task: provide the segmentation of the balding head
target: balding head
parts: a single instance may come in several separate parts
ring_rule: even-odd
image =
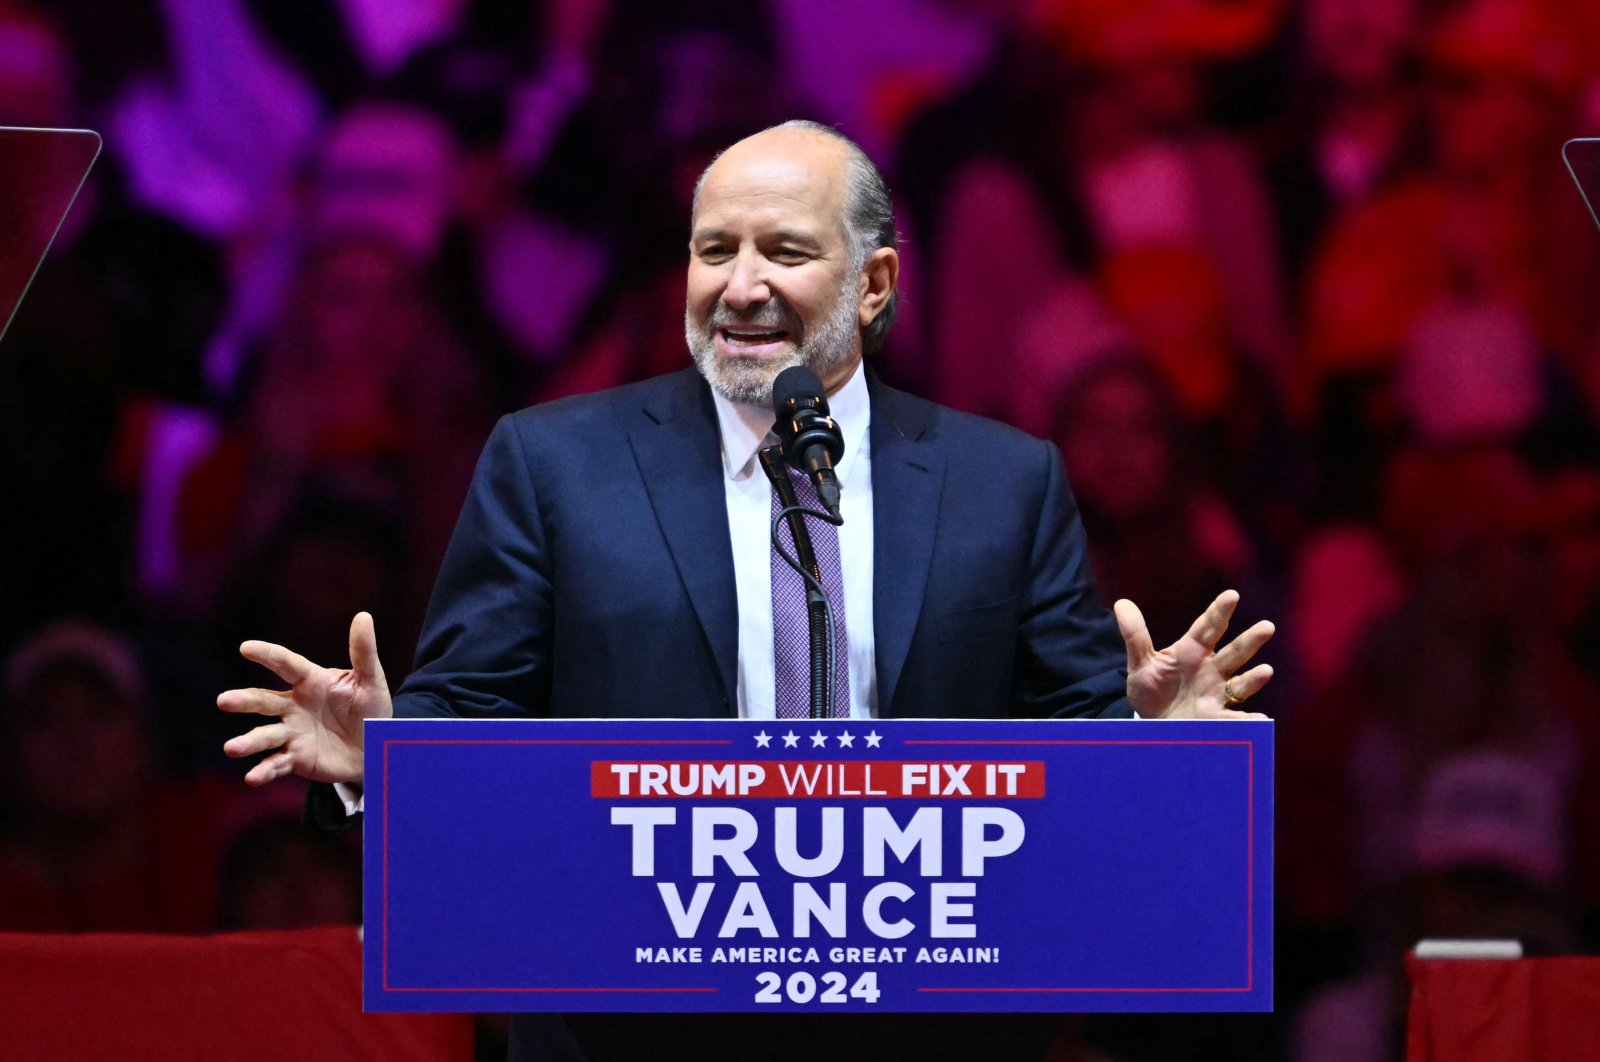
[[[797,124],[787,124],[769,128],[738,141],[718,154],[696,182],[692,211],[697,218],[702,199],[708,188],[715,191],[728,181],[780,176],[790,173],[803,173],[810,184],[836,192],[840,226],[845,224],[844,200],[847,161],[846,142],[823,127]]]
[[[872,253],[880,248],[899,249],[891,196],[880,171],[857,143],[828,125],[798,118],[769,128],[737,142],[721,153],[701,175],[694,189],[692,218],[697,217],[704,188],[724,159],[738,164],[752,156],[781,156],[808,165],[820,180],[842,182],[843,200],[840,206],[840,221],[851,247],[855,269],[861,270]],[[863,348],[869,355],[880,349],[898,311],[899,291],[894,289],[882,311],[863,330]]]

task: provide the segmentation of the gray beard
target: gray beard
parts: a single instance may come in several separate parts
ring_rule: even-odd
[[[685,340],[697,368],[715,391],[731,402],[770,408],[774,381],[784,369],[804,365],[823,378],[852,359],[859,333],[856,305],[846,296],[855,290],[859,277],[854,275],[842,286],[833,309],[813,333],[804,335],[788,356],[763,362],[718,358],[713,338],[717,329],[735,324],[782,328],[796,335],[799,318],[775,296],[755,314],[740,316],[719,301],[704,327],[698,327],[690,310],[685,313]]]

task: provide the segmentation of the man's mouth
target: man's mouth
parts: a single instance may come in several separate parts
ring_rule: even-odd
[[[775,352],[790,338],[788,330],[745,326],[717,328],[716,335],[725,351],[736,356],[759,356]]]

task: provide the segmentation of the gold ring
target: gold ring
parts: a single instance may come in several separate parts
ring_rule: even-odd
[[[1239,696],[1235,694],[1232,688],[1232,679],[1230,678],[1224,681],[1224,694],[1226,704],[1230,706],[1237,705],[1243,702],[1245,698]]]

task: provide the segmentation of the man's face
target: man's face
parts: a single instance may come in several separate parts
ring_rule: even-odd
[[[850,377],[861,357],[860,315],[864,281],[854,262],[843,220],[845,197],[842,153],[819,134],[777,129],[735,144],[707,173],[691,235],[685,322],[686,339],[697,366],[716,391],[733,401],[759,405],[770,404],[773,381],[782,370],[797,365],[809,365],[831,392]]]

